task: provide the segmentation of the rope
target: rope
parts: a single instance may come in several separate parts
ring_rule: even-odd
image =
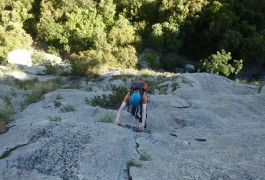
[[[128,133],[127,143],[124,149],[125,149],[125,150],[121,159],[119,171],[118,175],[117,180],[120,180],[121,172],[122,172],[122,168],[124,164],[128,149],[130,137],[130,133],[131,134],[129,130]],[[130,130],[132,130],[132,125],[131,128]]]
[[[119,172],[117,178],[117,180],[120,180],[121,172],[122,172],[122,168],[125,162],[125,160],[127,153],[129,144],[130,136],[132,132],[133,128],[132,130],[133,126],[131,126],[130,128],[130,132],[129,130],[128,133],[127,143],[124,149],[125,149],[125,150],[122,157],[120,161],[121,161],[120,164]],[[138,112],[138,108],[140,107],[137,107],[136,112]]]

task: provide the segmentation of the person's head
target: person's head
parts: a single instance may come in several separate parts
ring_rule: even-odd
[[[133,92],[130,97],[129,104],[133,106],[138,106],[139,105],[141,100],[141,96],[140,93],[136,92]]]

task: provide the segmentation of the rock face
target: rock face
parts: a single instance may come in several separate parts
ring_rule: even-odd
[[[35,52],[32,50],[18,49],[12,51],[8,53],[8,55],[7,59],[9,64],[13,64],[17,65],[22,69],[23,73],[38,75],[46,75],[47,73],[47,68],[43,65],[45,64],[40,64],[37,62],[34,63],[34,59],[40,58],[44,59],[43,61],[47,62],[53,65],[54,66],[59,66],[57,74],[63,73],[61,71],[65,73],[70,73],[71,70],[67,63],[63,62],[61,58],[57,56],[50,54],[45,53]],[[36,54],[41,57],[32,57]],[[22,73],[20,72],[12,72],[15,73]],[[19,79],[23,79],[25,77],[23,77]],[[1,66],[0,69],[1,71]]]
[[[8,58],[8,63],[12,64],[23,65],[30,67],[32,66],[32,58],[31,60],[32,51],[28,50],[20,49],[16,50],[14,50],[8,53],[8,55],[7,60]]]
[[[0,135],[0,179],[6,180],[25,179],[39,180],[46,179],[52,180],[63,179],[80,180],[103,179],[139,179],[151,180],[170,179],[174,180],[193,179],[263,179],[265,175],[265,142],[265,97],[263,93],[258,93],[258,86],[241,85],[223,77],[204,73],[195,73],[191,74],[183,74],[171,80],[179,85],[176,89],[168,91],[167,95],[149,94],[147,127],[152,133],[139,133],[133,132],[129,129],[117,126],[112,123],[102,123],[102,119],[110,117],[114,120],[117,110],[109,110],[97,107],[93,107],[86,103],[85,99],[89,99],[97,95],[106,94],[104,87],[114,84],[121,80],[97,82],[89,85],[97,86],[96,91],[88,92],[80,90],[64,89],[59,89],[45,95],[44,99],[37,103],[30,105],[18,115],[17,119],[10,123],[8,132]],[[137,121],[128,112],[123,111],[121,122],[137,126]],[[63,97],[60,101],[60,107],[55,105],[58,95]],[[74,107],[74,111],[65,111],[64,107]]]

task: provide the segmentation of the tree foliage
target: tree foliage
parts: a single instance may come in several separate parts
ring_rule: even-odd
[[[31,36],[27,34],[19,23],[11,23],[5,26],[0,26],[0,63],[2,63],[6,61],[6,57],[9,52],[15,49],[22,49],[20,48],[26,49],[30,49],[30,48],[32,44],[32,40]]]
[[[72,69],[72,72],[76,75],[78,75],[83,76],[88,75],[93,72],[94,69],[99,67],[101,63],[100,63],[99,59],[102,59],[98,53],[94,51],[84,51],[86,52],[82,52],[79,54],[72,54],[69,58]]]
[[[197,58],[202,58],[206,57],[210,54],[222,49],[227,49],[233,54],[234,58],[244,59],[244,64],[250,64],[265,63],[264,39],[265,17],[265,13],[258,7],[254,7],[258,4],[262,6],[262,2],[255,0],[251,1],[241,1],[237,0],[231,1],[222,0],[220,1],[211,1],[199,12],[197,17],[188,17],[188,21],[186,21],[182,27],[185,37],[183,41],[183,45],[181,48],[181,52],[186,55]],[[252,51],[257,48],[254,52]],[[263,0],[263,5],[265,1]]]
[[[133,43],[135,39],[135,34],[134,27],[130,24],[129,20],[120,15],[119,18],[119,19],[111,29],[109,33],[109,39],[112,45],[117,46],[121,46],[128,45]]]
[[[208,57],[208,58],[201,61],[202,62],[202,66],[205,70],[217,75],[220,74],[228,77],[231,74],[238,74],[241,69],[242,69],[243,65],[243,60],[232,60],[231,54],[230,52],[226,53],[226,51],[222,49],[220,53],[218,50],[216,54],[213,54]]]
[[[32,41],[31,39],[45,42],[48,46],[49,50],[60,54],[67,58],[72,54],[78,55],[80,60],[84,58],[83,52],[95,52],[102,55],[96,57],[98,62],[113,66],[124,67],[135,66],[137,63],[137,54],[141,52],[144,48],[153,48],[163,55],[173,52],[197,60],[204,59],[217,52],[222,52],[222,48],[231,53],[231,59],[244,59],[244,64],[260,64],[265,63],[265,0],[160,0],[49,0],[6,0],[0,2],[0,56],[3,61],[6,57],[7,52],[16,48],[25,47],[29,47]],[[174,69],[167,66],[173,66],[177,63],[173,60],[161,65],[166,65],[166,69]]]

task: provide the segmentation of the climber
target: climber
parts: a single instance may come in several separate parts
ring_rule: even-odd
[[[139,123],[138,130],[139,132],[143,132],[145,127],[147,127],[146,123],[147,113],[147,94],[146,92],[148,87],[146,82],[137,80],[133,80],[131,83],[130,90],[126,95],[117,113],[116,119],[114,121],[115,124],[120,125],[120,119],[123,109],[128,105],[130,108],[131,106],[131,114],[137,119],[139,119]],[[140,115],[138,115],[139,110],[140,108]]]

